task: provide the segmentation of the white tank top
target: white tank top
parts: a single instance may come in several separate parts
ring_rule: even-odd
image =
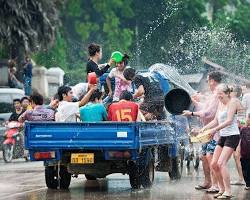
[[[219,131],[220,135],[221,136],[226,137],[224,136],[238,135],[240,134],[237,122],[237,117],[235,113],[233,119],[232,124],[231,124],[228,126],[227,126]],[[218,120],[219,124],[224,123],[222,122],[226,121],[227,117],[227,110],[225,110],[218,113]]]

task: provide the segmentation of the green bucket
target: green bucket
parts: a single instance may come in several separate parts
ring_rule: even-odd
[[[111,56],[112,59],[117,63],[121,62],[123,58],[123,54],[122,53],[118,51],[114,51]]]

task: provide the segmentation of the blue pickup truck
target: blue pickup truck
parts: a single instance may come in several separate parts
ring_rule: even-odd
[[[76,177],[80,174],[85,174],[86,179],[91,180],[98,178],[103,178],[112,173],[120,173],[129,175],[130,183],[132,188],[137,189],[142,186],[145,188],[152,186],[154,179],[155,170],[168,172],[171,179],[180,178],[181,174],[179,147],[180,143],[176,134],[174,124],[164,121],[157,122],[121,122],[77,123],[39,122],[26,122],[25,127],[25,145],[29,152],[32,161],[44,161],[45,171],[45,179],[48,188],[55,188],[67,189],[71,181],[71,177]]]

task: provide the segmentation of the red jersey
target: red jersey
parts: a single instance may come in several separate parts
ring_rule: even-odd
[[[108,120],[111,121],[135,121],[137,120],[137,116],[138,114],[139,108],[138,104],[135,103],[130,101],[122,100],[116,103],[111,104],[108,111]]]

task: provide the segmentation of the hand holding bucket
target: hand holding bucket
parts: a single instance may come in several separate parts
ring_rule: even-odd
[[[88,78],[88,83],[92,85],[98,84],[97,83],[97,77],[95,72],[90,72],[92,73],[88,73],[88,77],[87,80]]]

